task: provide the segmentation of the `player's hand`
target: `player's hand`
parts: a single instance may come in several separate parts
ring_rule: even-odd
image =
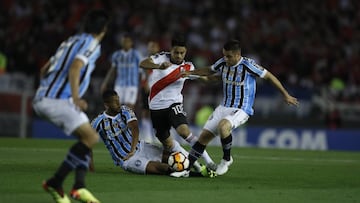
[[[197,79],[201,80],[206,81],[208,80],[206,76],[202,76],[193,74],[193,72],[191,71],[183,71],[179,73],[178,77],[186,78],[192,80],[197,80]]]
[[[74,99],[74,101],[73,101],[75,105],[81,109],[82,111],[86,111],[88,107],[88,106],[87,102],[83,99]]]
[[[285,101],[288,105],[292,105],[297,106],[299,105],[299,100],[298,102],[297,98],[293,97],[290,95],[286,95],[284,99],[285,99]]]
[[[123,160],[125,161],[132,157],[134,155],[135,151],[131,152],[130,151],[127,155],[127,156],[124,157]]]
[[[162,63],[161,64],[159,67],[159,69],[165,69],[171,66],[173,64],[167,61]]]
[[[190,71],[181,71],[179,75],[179,77],[185,78],[189,76],[191,73]]]

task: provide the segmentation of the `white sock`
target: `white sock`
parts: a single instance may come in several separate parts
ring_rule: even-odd
[[[214,162],[209,155],[205,149],[202,155],[202,157],[207,165],[211,163],[215,163]],[[185,140],[192,146],[194,145],[197,140],[198,140],[196,136],[194,136],[191,132]]]
[[[142,138],[142,139],[146,141],[147,142],[151,143],[154,142],[153,131],[151,122],[148,118],[144,118],[141,120]]]
[[[195,136],[191,133],[186,137],[185,141],[186,140],[189,144],[190,142],[190,145],[196,144],[194,143],[197,141],[197,137]]]
[[[177,141],[173,139],[173,147],[169,150],[172,152],[181,152],[187,156],[190,154],[177,142]]]

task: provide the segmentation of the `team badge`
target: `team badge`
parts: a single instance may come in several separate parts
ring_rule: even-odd
[[[141,166],[142,163],[141,160],[136,160],[135,165],[137,167]]]

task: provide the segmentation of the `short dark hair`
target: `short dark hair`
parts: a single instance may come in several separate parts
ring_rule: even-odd
[[[186,39],[184,34],[182,33],[178,33],[174,35],[172,39],[171,44],[172,47],[177,46],[187,47],[186,46]]]
[[[117,92],[111,89],[107,89],[109,90],[105,90],[102,95],[103,102],[105,103],[109,102],[111,97],[116,96],[118,96]]]
[[[99,10],[93,10],[88,13],[84,24],[84,32],[98,34],[102,32],[107,26],[109,22],[110,18],[106,11],[102,9],[97,9]]]
[[[225,49],[223,50],[230,51],[238,51],[242,52],[241,51],[240,41],[233,39],[225,43],[223,48]]]

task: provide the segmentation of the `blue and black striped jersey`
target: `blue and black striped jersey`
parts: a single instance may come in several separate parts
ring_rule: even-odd
[[[94,119],[92,120],[91,124],[94,129],[99,133],[100,137],[104,143],[111,155],[115,165],[123,166],[123,158],[130,152],[131,148],[132,138],[132,134],[130,130],[127,125],[130,121],[137,120],[134,112],[129,108],[123,105],[120,112],[115,116],[109,116],[104,112],[100,114]]]
[[[239,108],[245,111],[249,115],[253,115],[253,105],[255,97],[256,89],[256,77],[264,77],[267,71],[267,70],[255,63],[253,59],[242,57],[240,61],[236,65],[229,67],[226,64],[224,57],[215,62],[211,67],[213,71],[221,73],[223,84],[223,98],[222,105],[226,107],[230,107]]]
[[[75,58],[82,60],[85,63],[80,72],[79,97],[83,96],[88,88],[90,81],[90,77],[95,67],[95,63],[97,59],[100,55],[100,45],[98,40],[94,38],[91,34],[84,33],[82,34],[74,35],[61,43],[54,56],[50,57],[50,66],[45,76],[41,79],[39,87],[35,96],[39,98],[44,97],[62,99],[66,99],[72,96],[70,84],[69,79],[69,70]]]
[[[142,58],[141,54],[135,49],[131,49],[127,51],[121,50],[119,50],[113,53],[111,59],[112,67],[115,67],[117,72],[117,76],[115,80],[115,85],[124,87],[131,86],[136,86],[136,88],[139,84],[139,65],[142,59]]]

